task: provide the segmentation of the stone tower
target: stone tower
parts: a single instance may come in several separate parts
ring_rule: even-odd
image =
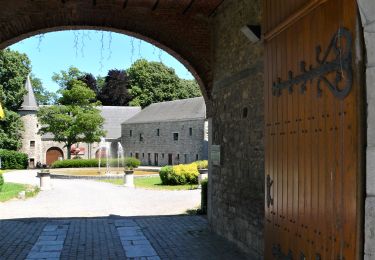
[[[37,118],[38,105],[35,96],[32,86],[31,81],[29,75],[26,81],[25,86],[27,93],[24,97],[23,103],[21,107],[18,111],[24,124],[24,130],[22,142],[22,147],[20,151],[26,153],[29,157],[29,167],[34,168],[37,162],[42,162],[42,142],[41,137],[38,133],[39,128],[39,124]]]

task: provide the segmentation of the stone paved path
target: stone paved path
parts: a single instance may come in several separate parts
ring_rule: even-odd
[[[198,216],[174,216],[199,205],[200,201],[200,191],[161,191],[137,189],[131,189],[101,182],[78,180],[52,180],[54,188],[50,191],[42,191],[37,197],[23,201],[17,200],[4,203],[0,203],[0,260],[25,259],[73,259],[102,260],[117,259],[151,260],[166,259],[225,259],[236,260],[253,258],[244,255],[232,244],[210,232],[205,218]],[[32,184],[37,184],[36,171],[19,171],[5,174],[5,181]]]
[[[161,190],[151,190],[127,188],[107,183],[83,180],[64,180],[52,179],[53,190],[47,191],[41,191],[37,197],[23,201],[19,200],[4,203],[0,203],[0,219],[42,217],[91,217],[115,215],[125,216],[168,215],[182,214],[188,209],[194,208],[200,205],[200,190],[175,191]],[[37,171],[20,171],[3,174],[6,182],[16,182],[37,185],[39,180],[36,176]]]
[[[64,219],[26,219],[0,220],[0,260],[17,259],[94,259],[132,259],[137,260],[182,259],[226,259],[231,260],[252,259],[242,253],[234,246],[222,238],[215,235],[208,230],[206,218],[198,216],[160,216],[138,217],[124,217],[113,216],[109,217]]]

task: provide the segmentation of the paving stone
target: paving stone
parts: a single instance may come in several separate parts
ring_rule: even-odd
[[[127,257],[143,257],[152,256],[156,256],[157,254],[151,245],[129,245],[131,246],[126,246],[124,247],[125,251]]]

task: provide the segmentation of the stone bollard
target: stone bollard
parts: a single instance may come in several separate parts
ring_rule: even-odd
[[[125,170],[124,181],[124,185],[125,187],[129,187],[134,188],[134,171],[132,170]]]
[[[44,191],[49,190],[51,190],[51,181],[50,174],[49,172],[41,171],[42,172],[38,172],[38,176],[40,179],[40,190]]]
[[[199,170],[198,183],[198,188],[201,188],[201,182],[206,179],[208,178],[208,169],[199,169],[198,172]]]

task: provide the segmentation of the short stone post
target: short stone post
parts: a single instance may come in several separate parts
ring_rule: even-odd
[[[38,172],[38,176],[40,179],[40,188],[42,191],[51,190],[51,181],[50,172],[48,171],[43,171],[43,170],[40,172]]]
[[[125,170],[124,181],[124,185],[125,187],[129,187],[134,188],[134,171],[132,170]]]

